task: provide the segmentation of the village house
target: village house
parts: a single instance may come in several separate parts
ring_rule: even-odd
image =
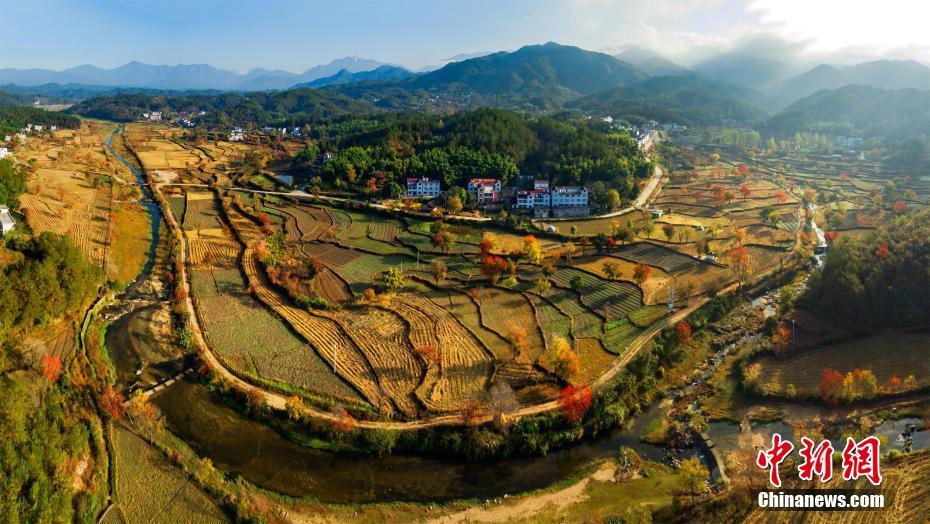
[[[534,191],[549,191],[549,181],[540,179],[534,179],[533,188]]]
[[[552,207],[565,207],[588,206],[588,190],[583,186],[554,186],[551,193],[551,203]]]
[[[230,132],[229,139],[230,142],[242,141],[244,138],[244,132],[242,128],[236,127]]]
[[[0,147],[0,159],[2,159],[10,155],[10,152],[8,148],[4,147]]]
[[[499,201],[501,197],[502,185],[501,181],[497,179],[475,178],[469,180],[467,190],[475,199],[478,205],[490,203]]]
[[[423,177],[419,178],[411,177],[406,179],[407,190],[405,196],[413,198],[424,197],[439,197],[442,193],[439,181]]]
[[[515,208],[518,209],[525,209],[546,208],[550,207],[550,194],[548,190],[540,189],[535,189],[531,191],[523,190],[517,191],[516,195]]]
[[[9,208],[5,205],[0,205],[0,235],[4,235],[9,232],[12,231],[15,226],[15,222],[10,212]]]

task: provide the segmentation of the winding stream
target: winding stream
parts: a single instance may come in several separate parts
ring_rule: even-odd
[[[154,265],[157,248],[160,240],[160,225],[162,218],[161,210],[156,202],[143,174],[112,147],[112,140],[115,135],[122,132],[122,125],[106,138],[105,144],[110,153],[122,164],[127,167],[136,179],[136,183],[140,188],[142,195],[141,205],[145,207],[149,215],[151,227],[151,241],[146,262],[141,272],[130,286],[130,289],[135,288],[150,275]]]

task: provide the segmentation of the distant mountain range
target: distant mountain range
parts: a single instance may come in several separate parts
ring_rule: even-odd
[[[877,60],[844,67],[839,67],[822,64],[798,76],[779,82],[771,90],[778,93],[785,99],[794,100],[808,96],[822,89],[834,89],[848,85],[858,84],[887,89],[900,89],[907,88],[930,89],[930,68],[912,60]]]
[[[674,122],[691,126],[700,125],[715,125],[725,121],[747,124],[762,121],[778,103],[751,89],[708,79],[694,73],[676,75],[652,77],[635,84],[597,93],[569,102],[565,107],[605,116],[610,116],[636,122],[649,119],[667,122]]]
[[[244,74],[227,71],[203,64],[169,66],[165,65],[150,65],[135,61],[113,69],[103,69],[88,64],[60,71],[44,69],[0,69],[0,84],[16,84],[22,86],[34,86],[48,84],[78,84],[94,86],[131,87],[178,90],[234,90],[249,91],[279,89],[287,89],[295,84],[309,82],[336,74],[343,70],[352,73],[372,70],[386,64],[373,60],[354,57],[335,59],[327,64],[314,67],[300,74],[277,70],[254,69]]]
[[[389,65],[383,65],[369,71],[351,72],[347,69],[343,69],[333,75],[321,78],[308,82],[295,84],[292,88],[302,88],[306,87],[317,88],[335,85],[339,85],[371,81],[388,81],[405,79],[414,75],[412,72],[402,67]]]
[[[849,85],[836,89],[819,91],[814,94],[796,101],[767,121],[763,129],[776,134],[789,135],[799,131],[810,131],[831,135],[862,136],[866,138],[882,136],[897,140],[920,135],[930,135],[930,91],[911,88],[890,90],[861,85]]]

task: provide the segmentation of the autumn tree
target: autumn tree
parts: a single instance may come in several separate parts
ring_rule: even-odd
[[[521,326],[511,325],[508,330],[507,339],[511,344],[515,350],[516,358],[518,358],[529,349],[529,346],[527,338],[528,334],[526,329]]]
[[[709,473],[698,457],[693,457],[688,459],[682,460],[679,472],[681,474],[684,486],[689,490],[692,500],[696,494],[705,490],[709,477]]]
[[[122,394],[108,384],[101,394],[97,398],[97,404],[103,414],[108,418],[112,420],[120,420],[125,413],[125,399]]]
[[[681,321],[676,324],[675,329],[676,336],[680,344],[685,345],[691,341],[692,337],[692,328],[690,324],[686,321]]]
[[[818,387],[819,396],[828,403],[833,406],[837,405],[843,393],[843,382],[844,378],[841,372],[827,368],[822,371],[821,377],[821,381]]]
[[[448,253],[457,240],[457,236],[447,229],[443,228],[433,234],[431,238],[431,242],[434,247],[439,247],[444,253]]]
[[[538,264],[542,258],[542,253],[539,246],[538,240],[532,235],[528,235],[523,238],[523,248],[522,252],[525,258],[534,264]]]
[[[560,392],[558,400],[558,405],[561,412],[570,422],[575,423],[579,422],[590,407],[592,398],[592,391],[589,385],[585,384],[579,385],[570,385],[566,387]]]
[[[286,410],[288,417],[292,420],[298,421],[302,419],[306,408],[303,401],[299,396],[289,396],[286,402]]]
[[[896,200],[894,204],[893,205],[893,209],[894,213],[899,214],[903,213],[906,210],[907,204],[904,200]]]
[[[726,256],[730,264],[730,268],[737,280],[740,287],[744,285],[748,276],[749,268],[749,251],[745,246],[737,245],[728,250]]]
[[[752,194],[752,190],[749,186],[748,184],[744,183],[740,185],[739,190],[740,194],[742,195],[744,200],[748,199]]]
[[[441,261],[437,260],[432,263],[431,272],[434,278],[437,285],[448,276],[448,267]]]
[[[62,373],[62,364],[60,358],[58,357],[46,354],[42,356],[40,362],[43,374],[49,382],[53,383],[57,382]]]
[[[650,275],[652,270],[651,266],[646,265],[641,263],[637,263],[634,267],[633,273],[633,277],[639,286],[642,286],[648,279]]]
[[[451,196],[447,198],[446,204],[446,208],[449,213],[454,215],[461,211],[463,207],[462,201],[459,196]]]

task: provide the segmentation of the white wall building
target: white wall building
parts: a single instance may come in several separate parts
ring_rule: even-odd
[[[496,179],[480,179],[476,178],[469,180],[467,190],[468,193],[473,195],[476,201],[479,205],[490,202],[495,202],[500,200],[500,194],[502,190],[502,184],[500,180]]]
[[[534,185],[533,189],[536,191],[549,191],[549,180],[534,179]]]
[[[554,186],[551,192],[551,203],[552,207],[567,207],[588,206],[588,190],[583,186]]]
[[[9,208],[5,205],[0,205],[0,235],[4,235],[9,232],[12,231],[15,226],[15,222],[10,212]]]
[[[229,139],[230,142],[242,141],[244,138],[244,132],[242,128],[236,127],[230,132]]]
[[[2,159],[10,155],[10,152],[8,148],[4,147],[0,147],[0,159]]]
[[[442,193],[440,185],[440,181],[427,178],[426,177],[418,178],[411,177],[406,179],[407,190],[405,196],[414,198],[421,197],[436,197],[441,195]]]
[[[537,189],[538,190],[529,191],[523,190],[517,191],[516,196],[515,208],[519,209],[550,208],[550,194],[547,190]]]

